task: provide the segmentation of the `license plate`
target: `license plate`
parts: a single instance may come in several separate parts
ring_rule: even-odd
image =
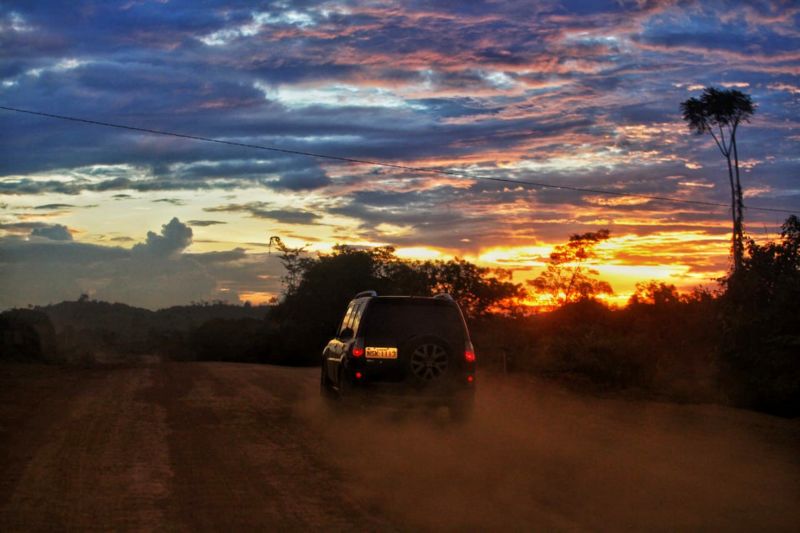
[[[393,347],[366,347],[366,357],[376,359],[397,359],[397,348]]]

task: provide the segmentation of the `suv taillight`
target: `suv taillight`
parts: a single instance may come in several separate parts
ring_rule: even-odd
[[[364,356],[365,351],[364,346],[364,342],[362,338],[356,338],[352,346],[351,351],[352,356],[357,358]]]
[[[466,362],[470,363],[474,363],[476,360],[476,358],[473,345],[470,341],[466,341],[464,356]]]

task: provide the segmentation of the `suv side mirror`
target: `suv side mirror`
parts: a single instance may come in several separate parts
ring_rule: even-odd
[[[353,329],[348,327],[341,331],[338,338],[341,340],[348,340],[352,338],[353,338],[355,331],[354,333]]]

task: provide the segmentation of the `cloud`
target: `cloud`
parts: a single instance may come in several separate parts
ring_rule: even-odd
[[[214,220],[190,220],[186,223],[191,226],[204,227],[223,224],[228,223],[226,222]]]
[[[207,208],[203,211],[212,212],[243,212],[247,213],[254,218],[274,220],[278,222],[289,224],[298,224],[307,225],[316,223],[321,217],[316,213],[301,209],[276,209],[270,204],[263,202],[251,202],[246,204],[231,204]]]
[[[59,241],[69,241],[73,240],[72,234],[66,226],[59,224],[54,224],[56,225],[34,228],[31,232],[31,237],[41,237],[52,240]]]
[[[290,224],[309,225],[315,223],[322,217],[318,214],[302,210],[280,209],[254,209],[250,211],[252,216],[256,218],[268,219],[283,223]]]
[[[148,255],[158,257],[169,257],[178,254],[188,247],[191,243],[193,234],[192,229],[187,225],[180,222],[177,218],[173,218],[168,224],[162,225],[161,233],[157,234],[151,231],[147,233],[146,241],[135,245],[131,250],[135,254]]]
[[[200,263],[205,265],[227,263],[244,260],[247,256],[245,248],[238,247],[228,251],[208,252],[191,254],[191,257]]]
[[[50,204],[46,204],[35,206],[34,209],[39,210],[57,210],[78,207],[72,204],[60,203],[52,203]]]
[[[108,262],[112,263],[130,256],[130,252],[124,248],[104,246],[70,241],[36,240],[27,240],[14,236],[0,238],[0,262],[6,266],[13,265],[15,270],[25,273],[28,268],[37,265],[44,266],[48,264],[54,278],[60,278],[58,271],[60,266],[92,264]],[[3,278],[4,283],[0,284],[0,289],[7,290],[12,288],[23,292],[35,288],[36,280],[21,285],[14,283],[12,278]],[[20,305],[28,305],[23,301]]]
[[[185,205],[185,201],[180,199],[172,198],[161,198],[157,199],[151,201],[154,203],[166,203],[171,205],[180,206]]]
[[[331,179],[327,176],[325,172],[319,169],[306,169],[306,170],[283,172],[277,180],[270,180],[263,182],[266,185],[279,189],[285,189],[295,191],[312,190],[327,186],[332,183]]]
[[[45,228],[49,226],[46,222],[22,222],[4,223],[0,223],[0,229],[8,233],[20,235],[28,235],[33,230],[41,228]]]

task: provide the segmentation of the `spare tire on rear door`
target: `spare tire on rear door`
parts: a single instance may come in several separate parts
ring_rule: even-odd
[[[435,382],[447,373],[452,364],[452,351],[443,339],[432,336],[427,336],[410,341],[407,348],[409,371],[411,377],[420,385],[424,385]]]

